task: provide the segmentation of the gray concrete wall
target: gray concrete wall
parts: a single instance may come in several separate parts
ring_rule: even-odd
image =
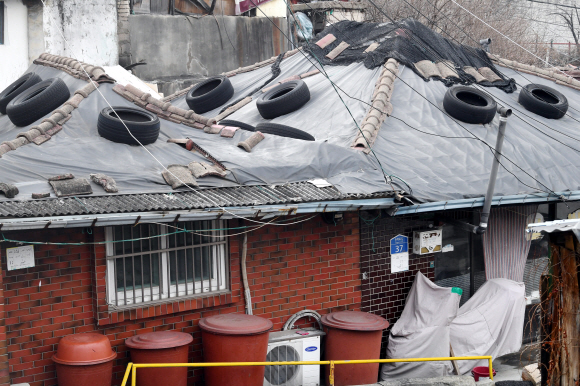
[[[227,16],[205,17],[198,19],[165,15],[129,15],[130,39],[130,55],[133,63],[143,60],[149,64],[134,68],[134,74],[146,81],[176,81],[218,74],[270,58],[288,49],[287,41],[277,28],[266,18],[256,18]],[[272,18],[282,31],[287,32],[286,18]]]

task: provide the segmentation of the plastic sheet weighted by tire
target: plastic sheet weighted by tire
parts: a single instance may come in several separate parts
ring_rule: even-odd
[[[0,114],[6,114],[6,108],[10,101],[27,89],[36,84],[42,81],[42,80],[35,72],[31,72],[24,75],[11,84],[0,93]]]
[[[6,108],[6,112],[10,120],[17,126],[21,127],[26,126],[38,120],[59,107],[70,98],[70,93],[68,88],[62,79],[58,78],[50,78],[34,85],[25,90],[9,102]]]
[[[497,108],[497,104],[494,99],[482,91],[469,86],[456,86],[447,90],[443,100],[443,106],[446,112],[454,118],[463,122],[475,124],[483,124],[490,123],[493,119],[496,113]]]
[[[268,122],[266,123],[261,123],[256,126],[256,131],[259,131],[264,134],[268,134],[291,138],[302,140],[311,141],[315,141],[314,137],[308,133],[298,129],[289,126]]]
[[[199,115],[212,110],[223,105],[231,99],[234,93],[234,89],[229,78],[222,76],[215,76],[202,81],[195,85],[186,95],[186,102],[191,109]]]
[[[255,131],[255,127],[251,125],[238,121],[234,120],[226,119],[219,122],[219,125],[226,126],[238,127],[243,130],[254,132]]]
[[[262,117],[267,119],[271,119],[296,111],[306,104],[310,99],[310,93],[308,87],[304,81],[300,80],[296,80],[283,83],[264,93],[256,102],[257,109]]]
[[[538,115],[551,119],[560,119],[565,115],[569,107],[567,99],[563,94],[552,88],[541,84],[528,84],[521,89],[518,99],[518,102],[529,111]]]
[[[131,145],[147,145],[155,142],[158,138],[160,130],[160,122],[158,117],[154,114],[144,110],[132,107],[113,106],[113,110],[109,107],[103,109],[100,113],[98,118],[97,127],[99,135],[111,141]],[[129,129],[130,133],[126,130]],[[139,141],[138,143],[135,138]]]

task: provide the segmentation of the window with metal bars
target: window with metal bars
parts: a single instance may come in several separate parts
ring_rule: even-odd
[[[166,225],[148,224],[108,227],[106,231],[107,251],[107,296],[109,305],[115,307],[124,307],[143,303],[172,301],[176,298],[205,296],[229,289],[229,268],[227,256],[227,246],[223,221],[209,221],[185,222]]]
[[[0,1],[0,45],[3,45],[4,43],[4,31],[5,27],[4,8],[4,1]]]

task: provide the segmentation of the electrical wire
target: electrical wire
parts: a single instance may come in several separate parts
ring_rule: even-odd
[[[565,4],[547,2],[538,0],[524,0],[526,1],[536,3],[545,4],[559,7],[570,8],[578,10],[579,9],[577,6],[563,5]]]
[[[536,55],[507,36],[496,29],[464,7],[455,0],[450,0],[455,4],[475,18],[480,21],[493,30],[514,44],[530,54],[544,63],[555,68],[560,72],[566,76],[571,78],[570,74],[567,74],[555,66],[551,65],[548,61]],[[526,0],[531,2],[532,0]]]
[[[437,9],[436,5],[429,0],[425,0],[430,4],[441,14],[457,27],[465,36],[477,44],[479,44],[479,42],[471,36],[444,12],[442,12],[443,7]],[[485,62],[488,57],[483,57],[481,52],[474,48],[469,46],[463,45],[447,31],[442,28],[440,29],[448,35],[448,36],[458,44],[465,47],[475,55],[481,58]],[[411,7],[422,16],[436,26],[436,22],[425,15],[413,5],[406,0],[403,0],[407,5]],[[573,139],[580,141],[580,140],[563,133],[535,119],[524,113],[524,115],[549,128]],[[568,113],[552,105],[552,107],[563,113],[580,124],[580,121],[572,116]],[[493,96],[480,85],[474,82],[474,86],[478,88],[483,92],[487,94],[493,98]],[[530,83],[534,83],[529,79],[521,72],[516,69],[516,72]],[[567,146],[569,146],[557,140],[533,126],[532,126],[547,136]],[[452,70],[454,70],[447,63],[446,61],[442,60],[441,62]],[[505,78],[509,78],[498,69],[496,70]],[[523,113],[513,105],[508,104],[513,109]],[[504,60],[496,55],[494,56],[500,61]],[[524,86],[516,82],[522,89]],[[574,110],[579,111],[572,107],[570,107]],[[573,150],[578,151],[577,149],[572,148]],[[436,51],[432,52],[437,55]]]
[[[580,142],[580,139],[578,139],[562,132],[532,117],[508,102],[502,101],[505,105],[510,106],[514,110],[543,125],[550,129],[570,138]],[[442,14],[460,30],[467,37],[478,44],[479,42],[471,36],[455,22],[444,13],[446,12],[441,12],[442,8],[437,10]],[[574,148],[558,140],[544,132],[518,116],[523,121],[550,138],[580,153],[580,150]],[[437,24],[434,20],[430,19],[406,0],[402,0],[408,5],[414,9],[426,19],[435,25]],[[474,54],[478,56],[485,61],[480,52],[474,48],[469,46],[464,46]],[[484,92],[494,99],[494,97],[482,87],[476,83],[473,84],[483,92]],[[530,83],[534,83],[521,72],[516,69],[515,71]],[[457,43],[461,45],[461,43],[448,32],[442,29],[447,35]],[[570,118],[579,123],[580,121],[572,116],[568,113],[564,112]],[[425,0],[430,4],[437,9],[435,5],[429,0]],[[507,76],[498,69],[498,72],[502,75],[507,78]],[[563,111],[553,105],[553,107],[562,113]],[[516,84],[523,88],[523,85],[516,82]],[[496,56],[500,61],[504,59],[502,59]],[[443,64],[447,64],[444,60]],[[579,111],[573,108],[572,109]]]
[[[395,191],[390,179],[394,175],[389,175],[389,178],[387,178],[387,174],[384,169],[379,159],[374,152],[362,130],[338,91],[336,86],[327,73],[322,63],[316,55],[312,54],[318,63],[320,67],[321,72],[330,82],[338,96],[350,115],[358,130],[366,142],[368,147],[377,161],[383,173],[386,183],[390,184],[393,191]],[[302,31],[302,34],[305,38],[308,43],[310,43],[306,37],[307,35],[303,28],[301,24],[297,22],[296,16],[286,0],[283,0],[285,3],[293,18]],[[253,2],[253,0],[248,0],[274,25],[276,24],[262,11],[260,7]],[[405,182],[411,193],[412,195],[412,190],[409,185]],[[277,27],[284,36],[289,40],[287,36]],[[306,57],[306,54],[302,54]],[[314,63],[310,62],[315,66]],[[405,181],[401,179],[403,182]]]
[[[60,34],[71,53],[79,63],[81,68],[87,77],[90,83],[92,83],[96,90],[117,117],[129,134],[136,142],[142,148],[167,172],[188,189],[195,193],[200,195],[220,209],[229,214],[235,217],[259,224],[269,224],[260,221],[238,215],[221,206],[211,198],[201,192],[201,190],[195,190],[185,183],[168,169],[131,133],[124,120],[118,115],[113,107],[99,89],[97,83],[93,81],[80,60],[76,56],[64,34],[59,27],[58,29]],[[58,26],[51,13],[49,13],[53,23]],[[46,6],[45,0],[41,0],[45,8]]]
[[[505,155],[501,154],[497,152],[495,148],[474,134],[464,126],[462,125],[438,106],[430,101],[406,82],[399,77],[398,75],[391,71],[395,77],[396,77],[424,99],[453,120],[461,127],[465,130],[469,132],[473,137],[481,142],[487,146],[494,155],[494,157],[497,157],[494,152],[498,153],[500,156],[503,155],[506,160],[507,160],[527,175],[532,179],[544,187],[549,190],[543,192],[550,194],[553,194],[558,197],[560,197],[552,190],[540,181],[535,178]],[[498,158],[496,158],[505,170],[513,176],[522,184],[532,189],[539,190],[535,187],[533,187],[525,183],[518,177],[512,172],[503,165]],[[379,12],[383,13],[393,24],[398,25],[396,22],[387,15],[371,0],[368,1],[375,6]],[[419,41],[416,42],[425,49],[431,49],[428,47],[426,47]],[[446,63],[444,60],[441,62]],[[438,53],[433,53],[436,55]],[[374,108],[373,106],[370,107]]]
[[[338,90],[342,91],[347,96],[352,99],[352,97],[332,81],[326,72],[322,63],[316,55],[312,54],[320,67],[320,73],[328,79],[337,94],[349,113],[355,124],[358,130],[361,134],[371,152],[377,161],[382,171],[384,176],[387,174],[384,170],[379,159],[370,145],[366,137],[363,133],[356,120],[350,111],[350,110],[342,98]],[[394,192],[395,190],[392,184],[392,177],[396,178],[405,184],[409,190],[409,192],[412,196],[413,192],[412,189],[408,183],[401,178],[395,175],[389,174],[387,178],[385,177],[385,181],[390,184]],[[292,44],[293,44],[290,38],[261,10],[262,9],[251,0],[249,0],[271,23],[275,27],[279,30],[284,37]],[[305,53],[300,50],[301,54],[316,68],[318,68]],[[296,17],[293,11],[289,6],[287,1],[284,0],[288,9],[292,15],[293,18],[296,22]],[[302,30],[302,26],[298,23],[295,23],[301,27]],[[306,36],[305,32],[303,31],[303,36]]]
[[[272,220],[261,225],[257,225],[234,227],[194,230],[189,230],[185,228],[181,228],[164,223],[154,222],[139,222],[133,226],[149,224],[161,225],[170,228],[178,229],[178,231],[151,236],[137,238],[118,240],[114,240],[94,242],[80,242],[74,243],[52,242],[26,241],[10,239],[5,237],[4,233],[1,233],[2,239],[0,243],[5,242],[10,242],[24,244],[47,245],[72,246],[113,244],[117,243],[130,242],[153,239],[168,236],[184,233],[189,233],[199,235],[205,237],[232,237],[251,232],[267,225],[279,225],[286,226],[308,221],[317,216],[315,215],[309,217],[305,216],[300,216],[301,221],[287,222],[289,220],[282,220],[278,222],[273,222],[280,217],[278,216],[274,217]],[[247,229],[252,228],[247,231],[234,234],[229,234],[218,236],[214,236],[197,232],[204,232],[225,231],[241,229]]]

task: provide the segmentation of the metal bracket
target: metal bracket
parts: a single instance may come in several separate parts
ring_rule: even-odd
[[[468,223],[464,221],[458,220],[443,216],[438,216],[436,219],[440,221],[453,226],[459,229],[472,233],[479,233],[476,231],[480,228],[478,226]]]

